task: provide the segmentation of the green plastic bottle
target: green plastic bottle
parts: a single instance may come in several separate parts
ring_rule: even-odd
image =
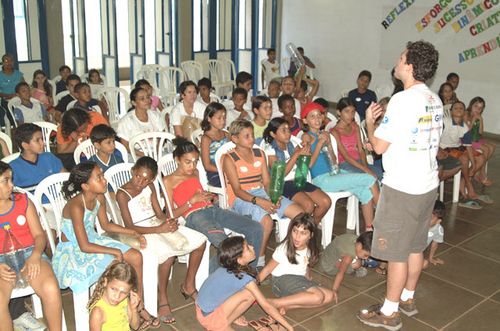
[[[285,162],[278,160],[273,163],[271,171],[271,179],[269,188],[269,192],[270,198],[273,204],[276,204],[279,200],[283,193],[284,184],[285,170],[286,167]]]
[[[300,190],[304,188],[307,180],[307,176],[309,171],[309,166],[311,158],[311,156],[309,155],[300,155],[297,160],[294,180],[294,184],[296,188]]]
[[[480,135],[479,130],[480,122],[481,121],[477,120],[473,123],[472,129],[471,127],[471,131],[472,141],[474,142],[478,141],[480,139]]]

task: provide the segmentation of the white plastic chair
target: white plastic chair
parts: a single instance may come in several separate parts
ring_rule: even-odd
[[[150,83],[153,88],[154,92],[154,95],[160,96],[160,81],[159,83],[160,78],[159,77],[160,71],[163,67],[159,65],[155,64],[146,64],[141,67],[141,68],[137,73],[137,78],[140,79],[145,79]]]
[[[13,144],[12,145],[12,140],[9,135],[8,135],[5,133],[0,131],[0,139],[2,139],[5,143],[10,154],[12,154]]]
[[[47,81],[50,85],[52,90],[52,94],[51,98],[52,97],[53,104],[55,107],[56,103],[54,103],[54,102],[56,94],[56,83],[53,81],[49,79],[47,79]]]
[[[139,134],[131,138],[129,142],[129,149],[135,163],[139,157],[137,154],[138,151],[142,152],[144,155],[149,156],[158,161],[161,157],[163,155],[172,151],[173,144],[172,142],[175,136],[169,133],[165,132],[148,132]]]
[[[461,171],[460,171],[454,175],[453,180],[452,202],[455,203],[459,201],[460,185],[461,175]],[[439,194],[439,199],[444,202],[444,187],[445,181],[440,181]]]
[[[74,100],[70,102],[69,102],[66,108],[66,110],[69,110],[73,108],[78,101],[79,100]],[[101,106],[95,105],[91,107],[95,111],[102,115],[102,111],[100,107]]]
[[[52,232],[45,217],[45,212],[33,194],[19,187],[15,187],[13,191],[26,194],[28,198],[33,204],[37,212],[41,225],[43,229],[46,233],[48,239],[48,243],[52,252],[55,252],[56,247]],[[11,294],[11,299],[28,296],[31,295],[33,303],[33,311],[36,318],[40,318],[43,317],[43,312],[40,298],[37,296],[31,286],[27,286],[26,288],[18,289],[14,288]],[[66,331],[67,327],[65,318],[64,311],[62,311],[62,330]]]
[[[191,135],[191,140],[196,146],[200,147],[201,145],[201,137],[203,136],[204,132],[201,128],[197,128],[199,129],[194,130]]]
[[[106,87],[101,90],[98,99],[104,98],[108,106],[108,110],[109,122],[111,126],[117,123],[122,116],[126,114],[126,106],[129,102],[129,95],[125,89],[117,87]],[[125,103],[121,104],[122,97]]]
[[[3,160],[0,161],[7,163],[9,163],[20,156],[20,153],[18,152],[11,154],[1,159]]]
[[[164,102],[165,105],[171,105],[175,104],[178,91],[177,90],[178,86],[185,80],[185,76],[184,71],[179,68],[175,67],[164,67],[159,71],[160,79],[159,85],[160,89],[160,96]]]
[[[84,154],[87,160],[92,156],[96,154],[97,151],[92,143],[90,139],[86,139],[79,144],[76,148],[73,154],[74,158],[75,164],[79,164],[81,161],[81,155]],[[128,152],[125,146],[119,142],[115,140],[115,147],[121,154],[124,162],[128,162]]]
[[[88,73],[86,73],[80,77],[82,82],[87,82],[85,83],[92,84],[89,81]],[[99,71],[99,75],[103,82],[102,86],[108,86],[107,84],[107,80],[105,76],[100,72]]]
[[[188,80],[194,81],[197,84],[200,79],[203,78],[203,68],[202,64],[197,61],[182,61],[180,65],[186,76]]]
[[[216,93],[220,98],[225,97],[231,94],[233,89],[236,85],[235,83],[236,73],[234,64],[231,60],[227,59],[219,59],[217,60],[211,59],[206,62],[208,68],[211,81]]]
[[[54,105],[57,105],[62,98],[71,93],[67,90],[64,91],[60,92],[55,95],[54,100]]]
[[[44,142],[45,148],[44,146],[44,151],[47,152],[51,152],[50,145],[50,137],[53,131],[57,133],[57,125],[53,123],[44,121],[40,121],[40,122],[37,121],[32,123],[42,128],[42,135]]]

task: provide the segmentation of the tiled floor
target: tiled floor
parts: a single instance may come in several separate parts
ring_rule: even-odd
[[[483,190],[497,202],[478,211],[461,208],[451,202],[451,182],[446,185],[447,192],[445,199],[448,214],[443,223],[445,231],[445,244],[441,244],[437,255],[445,261],[444,265],[431,267],[423,272],[416,294],[418,302],[419,313],[411,319],[403,315],[403,330],[500,330],[500,169],[500,157],[498,153],[489,163],[489,177],[495,182],[494,186]],[[385,278],[371,270],[365,278],[346,277],[340,291],[340,302],[318,309],[304,309],[287,312],[287,318],[296,326],[295,330],[371,330],[359,322],[355,316],[360,307],[375,303],[385,296]],[[177,263],[169,289],[169,296],[177,322],[173,327],[164,325],[158,330],[203,330],[196,321],[192,302],[184,300],[179,292],[179,285],[185,272],[185,266]],[[345,232],[345,208],[339,205],[334,230],[337,235]],[[69,324],[69,330],[74,330],[72,315],[71,293],[67,292],[64,296],[65,309]],[[331,287],[332,279],[315,270],[313,276],[316,281]],[[247,319],[254,319],[264,314],[260,308],[254,306],[246,314]],[[263,291],[268,297],[272,295],[269,286],[263,286]],[[267,252],[271,253],[275,246],[275,242],[271,242]],[[245,329],[236,327],[237,331]]]

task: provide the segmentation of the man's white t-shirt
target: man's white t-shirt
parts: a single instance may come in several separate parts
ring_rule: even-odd
[[[387,111],[380,125],[375,132],[375,136],[390,143],[389,147],[382,157],[385,172],[382,182],[392,188],[410,194],[424,194],[436,188],[439,183],[436,157],[442,131],[443,106],[439,97],[423,83],[413,86],[393,96],[388,104]]]
[[[264,70],[264,77],[266,85],[265,86],[267,87],[272,79],[280,77],[280,66],[278,61],[276,59],[274,63],[272,63],[267,59],[263,59],[261,62],[262,66]]]
[[[195,101],[193,105],[193,111],[191,115],[188,115],[182,102],[176,104],[172,110],[170,117],[170,121],[172,126],[178,126],[182,125],[184,117],[188,116],[195,117],[201,120],[203,120],[205,108],[207,107],[198,101]]]
[[[285,275],[294,275],[305,276],[309,262],[309,258],[308,249],[301,250],[296,252],[296,258],[297,264],[290,263],[288,259],[286,254],[287,248],[287,243],[285,242],[277,247],[274,252],[272,256],[273,260],[279,263],[272,272],[272,276],[278,277]]]
[[[141,133],[150,132],[159,132],[164,131],[165,127],[165,120],[163,119],[158,111],[154,111],[150,109],[147,112],[148,118],[148,122],[143,122],[138,119],[135,113],[135,110],[128,112],[123,118],[119,120],[117,128],[117,136],[129,142],[131,138]]]

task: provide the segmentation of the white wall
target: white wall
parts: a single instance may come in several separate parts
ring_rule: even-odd
[[[440,63],[432,88],[437,91],[449,72],[457,72],[460,76],[460,84],[457,91],[457,96],[467,104],[472,97],[479,95],[486,99],[485,122],[485,130],[500,135],[500,47],[489,53],[462,63],[458,62],[458,54],[467,49],[476,47],[489,40],[499,36],[500,23],[476,36],[471,35],[468,26],[457,33],[450,26],[458,16],[447,25],[438,34],[434,30],[433,24],[443,15],[440,14],[431,21],[431,25],[420,32],[416,28],[416,24],[438,1],[421,0],[415,2],[392,22],[388,29],[384,29],[381,23],[385,18],[401,1],[395,0],[380,0],[376,1],[364,0],[351,1],[329,0],[310,0],[306,1],[290,0],[283,0],[281,50],[289,41],[305,48],[305,52],[317,66],[315,76],[321,81],[320,94],[332,101],[337,101],[342,90],[354,88],[358,72],[364,69],[370,70],[373,75],[371,89],[390,83],[390,72],[407,41],[411,41],[423,39],[432,42],[440,52]],[[470,25],[479,22],[500,9],[499,4],[475,19]],[[447,10],[460,1],[452,1]],[[285,52],[280,56],[289,56]],[[474,6],[481,2],[474,1]]]

